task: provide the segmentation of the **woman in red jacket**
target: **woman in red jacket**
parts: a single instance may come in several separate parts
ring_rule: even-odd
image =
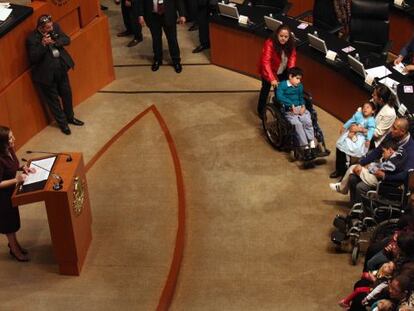
[[[268,95],[272,86],[277,87],[280,80],[287,80],[286,69],[296,66],[296,51],[294,38],[292,37],[290,28],[286,25],[281,25],[275,32],[273,36],[265,41],[259,66],[259,71],[262,79],[262,83],[257,110],[261,118],[265,108]]]

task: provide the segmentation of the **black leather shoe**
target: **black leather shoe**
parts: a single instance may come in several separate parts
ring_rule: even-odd
[[[335,171],[333,172],[328,176],[333,179],[335,178],[338,178],[342,176],[339,172]]]
[[[131,47],[135,46],[139,43],[143,41],[143,38],[135,38],[127,44],[127,47]]]
[[[61,128],[61,132],[67,135],[70,135],[71,133],[71,131],[69,127],[67,126]]]
[[[195,31],[199,29],[199,28],[198,24],[194,24],[187,30],[190,31]]]
[[[202,51],[210,48],[209,46],[201,45],[197,46],[194,50],[193,48],[192,53],[198,53],[202,52]]]
[[[157,71],[162,64],[162,62],[160,61],[154,61],[151,67],[152,72],[153,71]]]
[[[182,65],[179,63],[174,63],[173,66],[176,73],[181,73],[182,69]]]
[[[127,30],[124,31],[117,34],[117,37],[124,37],[130,35],[132,35],[130,34],[132,33]]]
[[[78,126],[83,126],[84,124],[84,122],[78,119],[74,118],[68,121],[71,125],[72,124]]]

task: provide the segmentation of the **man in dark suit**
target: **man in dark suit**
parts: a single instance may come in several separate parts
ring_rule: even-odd
[[[39,17],[37,24],[37,29],[29,35],[26,42],[29,58],[32,65],[32,78],[37,89],[43,101],[47,103],[62,132],[67,135],[72,134],[68,125],[70,123],[81,127],[84,123],[74,117],[72,101],[72,94],[67,71],[75,66],[71,57],[63,47],[70,44],[70,39],[66,34],[62,32],[58,24],[54,23],[50,15],[43,15]],[[62,107],[59,97],[62,99],[63,108]]]
[[[154,57],[151,69],[156,72],[162,64],[163,53],[162,44],[162,30],[164,30],[168,43],[170,55],[172,59],[174,69],[179,74],[182,70],[180,51],[177,39],[177,29],[176,25],[177,19],[177,10],[179,14],[178,22],[181,24],[185,23],[185,6],[183,0],[139,0],[138,2],[139,22],[143,25],[145,21],[149,28],[152,36]]]
[[[210,15],[213,11],[217,5],[217,1],[207,0],[197,0],[197,20],[199,27],[199,38],[200,44],[191,52],[198,53],[206,49],[210,49],[209,28],[209,21]]]
[[[142,31],[142,27],[138,20],[138,7],[137,0],[123,0],[119,3],[121,3],[121,8],[124,25],[126,30],[117,34],[118,37],[122,37],[132,35],[135,37],[127,45],[127,47],[132,47],[143,41]]]

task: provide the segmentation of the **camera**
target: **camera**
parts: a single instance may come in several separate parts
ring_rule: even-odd
[[[59,38],[59,34],[53,31],[48,33],[51,39],[55,41]]]

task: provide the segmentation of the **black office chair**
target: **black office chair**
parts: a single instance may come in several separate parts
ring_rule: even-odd
[[[253,6],[258,7],[260,7],[270,9],[274,9],[279,13],[286,15],[292,6],[292,4],[286,0],[252,0],[251,2]]]
[[[370,52],[384,61],[387,59],[389,49],[391,48],[391,42],[389,39],[389,16],[390,6],[388,0],[353,0],[351,6],[351,16],[349,38],[350,43],[357,47]]]
[[[313,10],[307,11],[295,17],[295,19],[300,20],[310,21],[316,28],[327,31],[328,32],[334,34],[338,33],[343,27],[337,18],[336,14],[333,0],[314,0]],[[311,19],[308,18],[311,17]]]

